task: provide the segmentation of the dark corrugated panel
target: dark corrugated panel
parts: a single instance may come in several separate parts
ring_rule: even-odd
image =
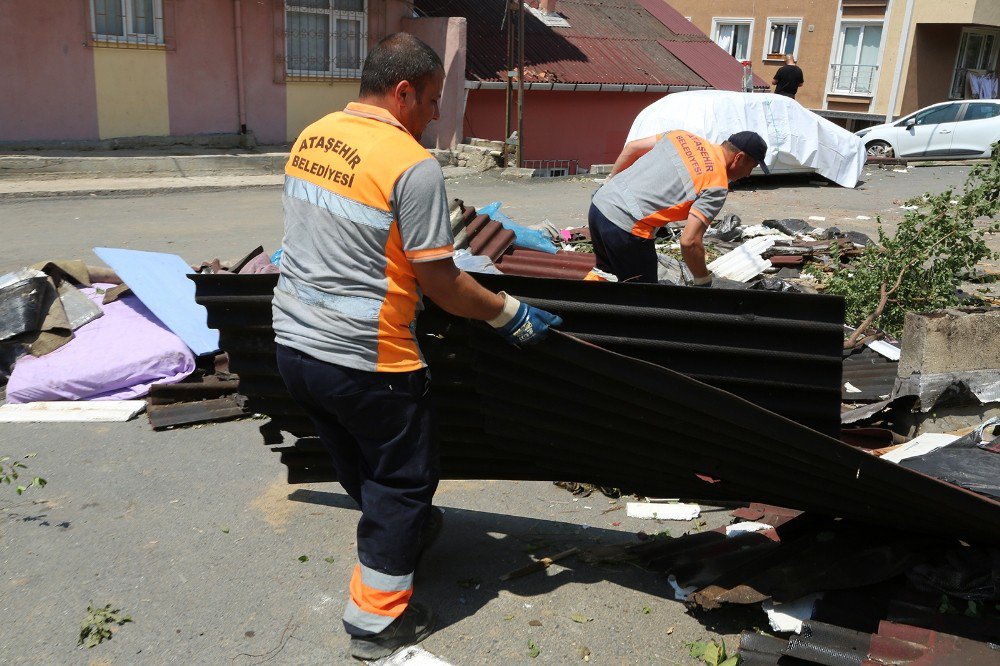
[[[845,402],[877,402],[888,398],[892,392],[897,375],[898,361],[892,361],[865,346],[860,349],[845,353],[843,363],[843,377],[844,385],[842,397]],[[849,391],[847,387],[848,383],[860,392]]]
[[[429,305],[418,321],[418,336],[434,377],[433,394],[441,428],[442,465],[446,478],[527,478],[539,480],[575,479],[601,485],[629,488],[649,496],[683,496],[725,500],[751,499],[813,512],[922,532],[930,520],[941,533],[973,542],[996,543],[1000,538],[1000,503],[879,459],[730,394],[657,365],[592,346],[557,331],[541,346],[520,350],[508,346],[484,325],[452,317]],[[840,354],[843,302],[836,297],[808,295],[478,276],[491,290],[500,288],[527,301],[561,306],[565,331],[610,326],[611,338],[648,336],[636,349],[661,353],[659,335],[668,335],[665,359],[722,374],[714,379],[726,385],[726,374],[744,373],[748,399],[760,401],[779,394],[776,408],[800,412],[803,418],[829,427],[839,413]],[[307,435],[312,429],[285,395],[274,365],[269,299],[276,275],[194,275],[198,302],[209,309],[209,325],[220,329],[220,345],[230,354],[232,370],[241,375],[241,391],[249,397],[248,409],[271,415],[276,423],[294,434]],[[314,458],[309,462],[312,479],[329,478],[329,468]],[[760,384],[758,372],[771,373],[772,381]]]
[[[713,87],[720,90],[742,91],[743,69],[742,65],[729,54],[712,42],[700,42],[690,41],[686,42],[661,40],[660,44],[681,61],[685,63]],[[753,78],[753,87],[758,88],[769,88],[768,83],[755,74]]]
[[[708,38],[689,35],[678,36],[641,6],[632,0],[609,0],[601,3],[564,0],[558,4],[558,11],[570,22],[571,28],[553,28],[546,26],[528,12],[525,17],[525,82],[688,85],[705,88],[706,81],[694,72],[692,67],[659,46],[658,40]],[[461,16],[467,18],[467,78],[471,80],[504,81],[506,50],[506,29],[503,24],[505,0],[416,0],[415,9],[429,16]]]
[[[559,314],[565,320],[561,330],[608,349],[664,366],[731,392],[790,419],[836,436],[840,426],[841,364],[843,300],[836,297],[740,290],[704,290],[682,287],[524,278],[515,276],[476,275],[477,280],[493,291],[506,291],[528,303]],[[224,337],[234,325],[238,330],[253,324],[254,333],[270,337],[270,298],[275,276],[239,276],[240,283],[219,283],[216,287],[236,290],[224,293],[208,324],[219,329]],[[235,356],[249,341],[237,340],[238,349],[222,345],[232,356],[233,371],[244,377],[248,369],[257,375],[263,367],[274,366],[269,339],[257,343],[258,354]],[[198,276],[201,291],[213,284],[209,276]],[[199,297],[215,304],[209,292],[199,291]],[[255,292],[252,279],[259,279]]]

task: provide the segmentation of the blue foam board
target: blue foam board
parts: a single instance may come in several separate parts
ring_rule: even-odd
[[[186,276],[195,272],[181,257],[171,254],[112,248],[97,247],[94,251],[122,280],[152,313],[197,355],[211,354],[219,351],[219,331],[207,327],[207,310],[195,302],[195,284]]]

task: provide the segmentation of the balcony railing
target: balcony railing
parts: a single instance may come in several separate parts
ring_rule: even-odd
[[[873,95],[876,75],[879,68],[877,65],[865,65],[831,64],[832,73],[830,93]]]

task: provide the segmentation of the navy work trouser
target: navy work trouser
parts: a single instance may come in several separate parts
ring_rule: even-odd
[[[653,240],[638,237],[613,224],[592,202],[588,216],[588,224],[598,269],[614,274],[621,282],[655,283],[658,281],[658,264]]]
[[[368,635],[380,632],[405,609],[412,591],[412,578],[419,551],[421,535],[440,476],[439,455],[429,396],[429,376],[426,369],[402,373],[368,372],[324,362],[296,350],[278,344],[277,356],[280,373],[294,400],[308,413],[324,446],[331,455],[341,486],[359,504],[362,514],[357,531],[359,566],[355,569],[350,599],[344,620],[346,630],[353,635]]]

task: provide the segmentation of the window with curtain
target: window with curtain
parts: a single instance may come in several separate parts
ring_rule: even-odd
[[[786,54],[797,56],[798,39],[801,20],[768,19],[768,36],[764,58],[773,60],[778,59],[783,59]]]
[[[285,4],[286,66],[288,75],[310,78],[358,78],[366,52],[367,32],[367,8],[365,0],[287,0]]]
[[[717,45],[738,60],[749,60],[751,33],[751,20],[718,20],[715,24],[715,36],[714,40]]]
[[[879,68],[879,53],[883,29],[881,24],[844,24],[841,30],[838,61],[832,65],[833,69],[831,92],[867,95],[874,94],[876,75]]]
[[[163,44],[163,19],[162,0],[91,0],[92,35],[95,40],[114,43]]]

